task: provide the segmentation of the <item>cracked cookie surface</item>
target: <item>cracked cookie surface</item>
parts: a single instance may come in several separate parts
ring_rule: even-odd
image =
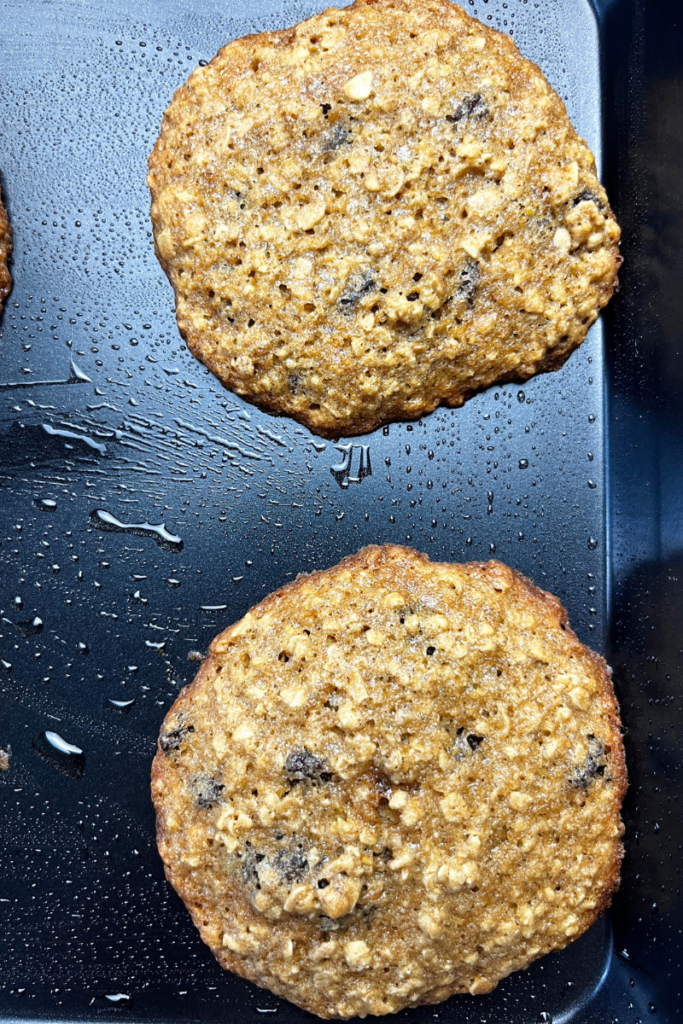
[[[270,596],[216,638],[194,682],[182,692],[163,722],[152,774],[158,845],[168,876],[221,965],[323,1017],[381,1014],[463,993],[488,993],[501,978],[581,936],[607,906],[618,881],[622,851],[620,809],[626,781],[619,717],[607,665],[573,635],[560,602],[499,562],[440,565],[406,547],[368,547],[329,570],[302,577]]]
[[[12,233],[7,214],[2,202],[2,195],[0,191],[0,313],[2,310],[3,304],[11,289],[12,282],[8,267],[8,260],[12,250]]]
[[[287,30],[232,41],[175,93],[149,162],[156,253],[175,290],[177,323],[192,352],[229,388],[269,410],[290,415],[323,436],[362,434],[394,419],[418,418],[443,402],[457,407],[480,388],[558,368],[581,341],[612,293],[619,263],[618,230],[588,148],[572,128],[563,104],[536,66],[523,58],[510,38],[478,22],[448,0],[359,0],[344,10],[330,10]]]

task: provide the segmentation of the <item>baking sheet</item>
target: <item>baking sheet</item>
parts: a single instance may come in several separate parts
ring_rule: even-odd
[[[145,163],[173,90],[226,41],[247,32],[283,27],[324,8],[325,4],[257,0],[228,7],[212,2],[96,2],[0,3],[3,29],[0,41],[0,173],[14,232],[13,290],[0,323],[1,653],[3,661],[0,745],[13,747],[9,772],[1,773],[0,1014],[7,1018],[88,1019],[117,1014],[134,1020],[255,1020],[271,1013],[288,1022],[311,1016],[218,969],[164,878],[155,846],[147,780],[159,725],[180,687],[191,680],[197,665],[189,657],[271,590],[303,571],[324,568],[369,542],[405,542],[439,560],[500,558],[560,597],[581,640],[604,651],[608,622],[605,447],[605,357],[601,323],[562,370],[517,386],[494,387],[459,410],[440,410],[416,424],[394,424],[366,437],[324,442],[290,420],[265,415],[224,390],[186,351],[175,326],[171,290],[153,255]],[[599,29],[588,0],[474,0],[465,9],[513,36],[524,54],[540,64],[599,160],[601,153]],[[397,1015],[404,1021],[577,1021],[610,971],[614,956],[608,917],[576,943],[506,980],[489,997],[463,997]]]

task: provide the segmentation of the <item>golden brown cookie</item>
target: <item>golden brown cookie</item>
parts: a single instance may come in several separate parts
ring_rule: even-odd
[[[381,1014],[461,993],[487,993],[506,975],[579,937],[608,905],[618,881],[622,853],[620,807],[627,781],[618,710],[606,663],[578,641],[558,600],[501,563],[438,564],[406,547],[368,547],[329,570],[313,573],[272,594],[215,639],[194,683],[183,691],[163,722],[152,774],[158,843],[168,877],[221,965],[323,1017]]]
[[[11,289],[12,282],[8,267],[8,260],[12,250],[12,233],[7,214],[2,202],[2,196],[0,191],[0,313],[2,310],[3,304]]]
[[[420,417],[442,403],[457,406],[493,381],[520,380],[562,365],[612,295],[619,263],[617,226],[595,172],[593,156],[572,127],[563,104],[537,67],[522,57],[511,38],[477,22],[449,0],[357,0],[349,8],[328,10],[288,30],[245,37],[231,43],[175,93],[149,162],[156,253],[175,290],[178,326],[193,353],[229,388],[269,410],[289,414],[324,437],[365,433],[393,419]]]

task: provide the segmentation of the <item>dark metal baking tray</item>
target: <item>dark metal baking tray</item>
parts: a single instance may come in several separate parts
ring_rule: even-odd
[[[611,659],[623,711],[632,784],[625,809],[627,857],[615,907],[578,942],[505,980],[493,994],[400,1013],[399,1021],[497,1024],[637,1022],[653,1014],[672,1022],[681,1012],[680,816],[677,806],[681,767],[681,430],[683,287],[683,23],[675,1],[613,0],[468,0],[467,10],[515,37],[522,51],[541,65],[595,152],[624,231],[622,293],[563,370],[519,386],[494,387],[459,410],[440,410],[416,424],[396,424],[365,438],[324,443],[290,420],[269,417],[224,391],[185,350],[175,328],[170,291],[152,253],[145,163],[170,96],[195,65],[238,34],[289,25],[323,7],[314,0],[244,0],[226,6],[209,0],[1,0],[0,9],[0,174],[14,230],[13,290],[0,324],[0,610],[0,747],[12,747],[9,771],[0,773],[0,1020],[256,1021],[271,1015],[290,1022],[314,1019],[218,968],[165,879],[156,850],[147,779],[160,720],[213,636],[273,588],[375,541],[403,541],[444,560],[499,557],[563,598],[579,636]]]

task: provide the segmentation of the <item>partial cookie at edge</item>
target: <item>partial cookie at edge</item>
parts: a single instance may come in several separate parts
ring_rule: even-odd
[[[4,302],[11,290],[12,282],[8,267],[8,260],[12,250],[12,233],[7,214],[2,202],[2,195],[0,191],[0,311],[1,313]]]

